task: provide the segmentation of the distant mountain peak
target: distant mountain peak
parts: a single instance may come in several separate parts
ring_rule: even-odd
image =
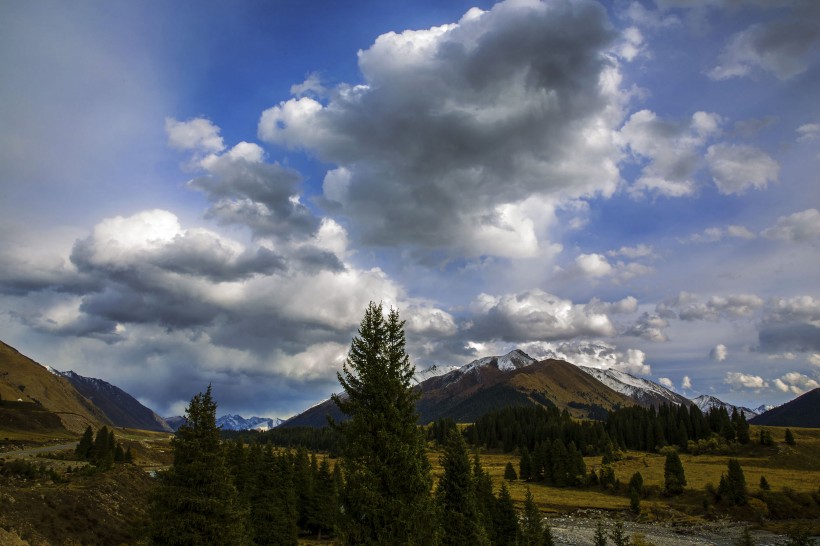
[[[710,409],[724,407],[730,415],[734,409],[736,409],[744,414],[747,419],[757,416],[761,412],[745,407],[732,405],[721,400],[711,395],[703,394],[691,400],[706,414]]]
[[[453,375],[453,379],[464,374],[475,370],[479,370],[486,366],[493,366],[497,368],[501,371],[507,371],[521,368],[537,361],[528,355],[523,351],[519,349],[515,349],[502,356],[489,356],[478,359],[461,366],[449,365],[439,365],[435,364],[421,371],[417,371],[414,377],[415,381],[419,384],[431,378],[445,376],[454,372],[459,372]]]
[[[229,414],[216,418],[216,425],[224,430],[231,430],[235,431],[244,430],[257,430],[262,431],[269,430],[278,426],[284,421],[278,418],[273,418],[253,416],[249,418],[245,418],[237,414],[233,415]]]

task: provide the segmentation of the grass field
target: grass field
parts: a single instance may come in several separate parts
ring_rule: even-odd
[[[765,476],[774,492],[787,488],[799,493],[815,493],[820,487],[820,429],[808,429],[792,428],[796,442],[794,448],[784,443],[785,428],[768,427],[776,441],[775,446],[765,447],[755,443],[740,447],[735,454],[697,455],[681,454],[689,492],[703,493],[708,483],[717,488],[722,474],[726,473],[729,458],[737,458],[744,472],[749,492],[754,493],[759,490],[760,477]],[[513,499],[518,503],[523,503],[526,489],[530,489],[539,508],[546,513],[566,512],[582,508],[609,510],[624,510],[629,508],[629,500],[625,493],[616,494],[594,487],[586,489],[552,487],[536,483],[519,481],[507,482]],[[640,452],[626,452],[623,458],[614,464],[616,478],[625,485],[636,471],[641,473],[645,487],[662,490],[664,482],[665,455]],[[518,454],[480,453],[482,465],[491,476],[497,488],[503,479],[505,465],[510,461],[518,472],[519,458]],[[436,480],[441,474],[440,451],[431,450],[430,458]],[[587,470],[600,467],[601,457],[586,457]],[[663,503],[675,501],[661,497],[651,501]],[[752,427],[752,437],[756,439],[760,428]]]
[[[820,489],[820,429],[791,428],[797,444],[791,447],[784,442],[785,428],[766,427],[773,435],[776,444],[764,447],[756,443],[734,447],[727,453],[694,455],[682,453],[681,457],[687,480],[686,492],[678,497],[666,497],[661,494],[665,457],[660,454],[627,451],[613,466],[618,480],[625,485],[635,471],[640,472],[649,493],[641,502],[643,521],[663,520],[694,521],[704,515],[752,521],[761,526],[764,520],[755,518],[766,511],[761,508],[762,500],[753,498],[750,506],[742,509],[714,508],[709,513],[704,506],[707,485],[717,486],[730,458],[737,458],[744,472],[750,494],[758,496],[760,476],[765,476],[772,489],[771,498],[767,498],[773,511],[805,518],[804,510],[818,511],[817,506],[807,508],[800,502]],[[559,488],[517,480],[506,483],[514,500],[521,507],[527,488],[531,491],[538,506],[545,515],[556,515],[583,509],[626,512],[630,507],[629,499],[623,487],[619,492],[605,491],[598,487],[578,488]],[[137,465],[145,470],[164,468],[170,465],[173,456],[169,434],[127,429],[115,429],[116,438],[134,452]],[[0,439],[9,438],[5,443],[28,447],[66,443],[78,439],[63,431],[50,433],[45,431],[12,433],[0,430]],[[490,474],[497,490],[503,480],[504,468],[509,461],[518,471],[519,457],[517,453],[491,453],[480,451],[482,467]],[[431,447],[428,453],[433,469],[434,480],[438,480],[442,472],[440,462],[442,451]],[[62,470],[70,461],[48,460],[48,455],[38,455],[36,459]],[[600,467],[601,457],[587,457],[585,461],[588,469]],[[792,523],[786,521],[767,521],[764,526],[773,530]],[[54,485],[46,489],[54,490],[55,500],[59,497],[59,487]],[[759,427],[752,427],[752,439],[758,438]],[[299,544],[327,544],[331,542],[307,541]],[[820,533],[820,524],[815,520],[816,532]],[[320,460],[327,456],[319,453]]]

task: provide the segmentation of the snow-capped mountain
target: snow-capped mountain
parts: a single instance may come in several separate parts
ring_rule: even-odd
[[[754,411],[759,415],[760,415],[775,408],[775,407],[779,407],[777,405],[769,404],[763,404],[754,409]]]
[[[469,363],[461,366],[434,365],[415,374],[414,378],[417,383],[421,383],[426,380],[436,377],[442,377],[450,375],[453,380],[463,375],[472,371],[480,371],[483,367],[492,366],[503,372],[518,369],[529,365],[537,361],[519,349],[516,349],[502,356],[492,356],[480,358]]]
[[[636,377],[628,373],[612,369],[599,369],[583,366],[577,366],[582,370],[615,391],[625,395],[642,405],[658,406],[664,404],[684,405],[688,406],[692,404],[690,400],[674,392],[667,388],[646,379]]]
[[[756,416],[762,412],[758,410],[754,410],[746,407],[736,406],[722,401],[714,396],[708,395],[700,395],[692,400],[704,413],[708,412],[710,409],[724,407],[730,415],[734,409],[736,409],[744,414],[747,419],[749,419]]]
[[[525,367],[537,361],[519,349],[516,349],[502,356],[492,356],[479,359],[465,365],[459,368],[462,373],[466,373],[472,370],[487,366],[494,365],[501,371],[508,371]]]
[[[239,415],[224,415],[216,419],[216,425],[224,430],[240,431],[241,430],[253,430],[266,431],[278,426],[284,421],[278,418],[269,418],[254,416],[246,419]]]
[[[414,376],[414,380],[417,384],[431,378],[445,375],[460,368],[457,366],[437,365],[435,364],[423,370],[417,370]]]

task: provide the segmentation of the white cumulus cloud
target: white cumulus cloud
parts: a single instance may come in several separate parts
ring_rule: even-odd
[[[814,208],[811,208],[785,216],[779,218],[775,226],[763,230],[762,235],[767,238],[796,242],[802,242],[809,241],[820,238],[820,211]]]
[[[727,372],[724,379],[724,383],[735,389],[746,389],[758,391],[769,386],[768,384],[762,377],[746,374],[739,372]]]
[[[761,150],[752,146],[738,145],[717,144],[709,147],[705,156],[714,181],[720,193],[725,194],[743,194],[748,188],[763,189],[770,183],[778,180],[780,165],[767,154]]]

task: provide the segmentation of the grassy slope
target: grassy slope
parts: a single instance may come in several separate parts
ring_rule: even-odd
[[[0,397],[6,401],[15,401],[21,399],[25,402],[33,402],[59,415],[64,427],[73,432],[81,433],[90,424],[96,428],[101,424],[111,425],[109,421],[102,412],[83,396],[64,378],[56,376],[34,361],[4,343],[0,342]]]

